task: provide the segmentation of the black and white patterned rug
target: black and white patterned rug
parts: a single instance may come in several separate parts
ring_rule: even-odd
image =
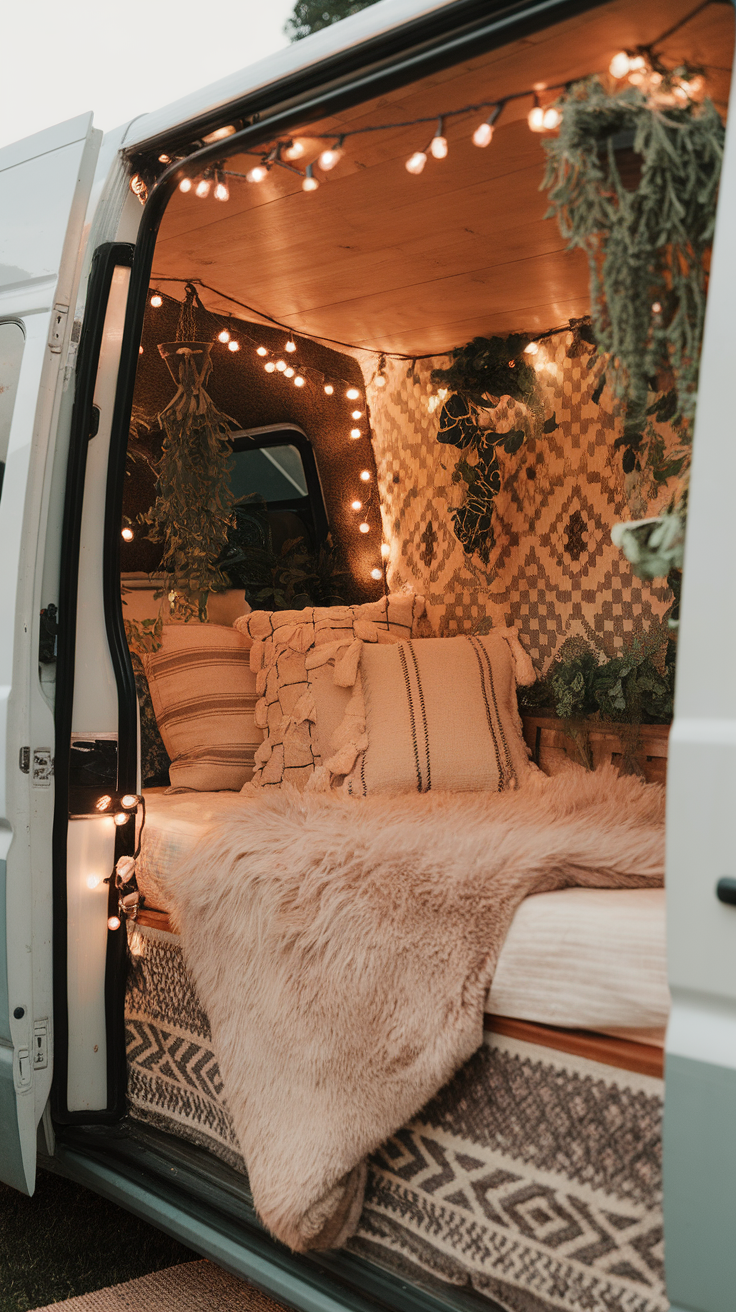
[[[365,1206],[350,1250],[403,1274],[471,1289],[496,1301],[511,1312],[665,1312],[669,1305],[664,1290],[661,1178],[662,1082],[494,1034],[447,1086],[372,1157]],[[208,1024],[185,970],[177,936],[136,925],[129,934],[132,962],[126,1004],[130,1114],[207,1148],[236,1169],[245,1170],[226,1107]]]

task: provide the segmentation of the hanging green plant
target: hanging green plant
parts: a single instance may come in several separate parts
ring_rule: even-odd
[[[159,350],[178,386],[175,395],[157,418],[164,435],[160,460],[156,463],[157,497],[150,511],[140,516],[140,521],[149,525],[148,540],[164,543],[161,569],[166,578],[165,590],[186,619],[196,614],[206,620],[207,593],[223,590],[230,585],[218,561],[226,545],[231,519],[232,494],[230,490],[228,466],[230,429],[239,424],[217,408],[205,388],[212,369],[211,342],[194,340],[193,306],[194,290],[188,286],[176,342],[160,344]],[[183,339],[189,329],[190,340]]]
[[[523,354],[531,338],[517,334],[508,337],[477,338],[452,352],[451,363],[447,368],[432,370],[431,382],[453,391],[440,412],[437,441],[458,447],[473,457],[459,459],[453,474],[453,481],[466,484],[466,494],[463,504],[451,510],[454,532],[468,555],[477,554],[487,566],[494,543],[493,522],[494,501],[501,489],[501,470],[498,459],[498,448],[502,447],[507,454],[515,454],[529,434],[539,428],[543,415],[535,371]],[[530,417],[523,428],[499,431],[482,423],[505,395],[525,406]]]
[[[666,104],[672,96],[627,86],[611,93],[596,76],[574,84],[557,103],[563,114],[558,136],[544,142],[548,163],[543,185],[568,248],[583,248],[589,260],[592,326],[599,351],[610,357],[606,374],[615,394],[625,401],[624,434],[617,440],[626,473],[635,467],[643,440],[650,384],[661,370],[674,375],[673,403],[667,418],[680,428],[684,444],[689,443],[694,412],[706,296],[707,258],[712,239],[724,137],[722,121],[711,101]],[[631,149],[640,174],[623,180],[616,151]],[[679,473],[685,474],[688,461],[683,451]]]

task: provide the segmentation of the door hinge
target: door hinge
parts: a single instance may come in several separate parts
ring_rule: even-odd
[[[49,348],[54,353],[58,353],[61,351],[69,309],[67,305],[57,303],[53,310],[48,341]]]
[[[40,613],[39,638],[39,664],[51,664],[56,658],[56,644],[58,632],[58,610],[54,604],[50,603],[47,607],[43,608]]]

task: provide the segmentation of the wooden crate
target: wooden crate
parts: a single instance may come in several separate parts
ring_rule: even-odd
[[[566,732],[564,722],[556,716],[539,714],[522,714],[524,737],[531,750],[533,759],[542,769],[550,770],[565,757],[581,763],[585,757],[594,767],[609,761],[620,767],[626,758],[634,765],[634,772],[640,773],[649,782],[666,783],[666,774],[669,725],[646,725],[632,726],[593,721],[579,723],[577,739]]]

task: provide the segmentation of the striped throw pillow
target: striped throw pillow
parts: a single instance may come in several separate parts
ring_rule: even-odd
[[[501,629],[488,635],[407,641],[391,646],[362,646],[358,675],[345,717],[331,739],[335,754],[323,764],[333,786],[342,782],[343,790],[354,797],[383,792],[474,791],[498,791],[515,786],[530,767],[517,707],[515,665],[508,638]],[[323,682],[317,693],[318,720],[327,687]],[[345,696],[336,687],[332,697]]]
[[[171,760],[170,785],[201,791],[238,790],[253,776],[255,754],[264,736],[255,723],[256,680],[249,663],[251,641],[232,627],[193,623],[164,626],[162,647],[142,657],[151,692],[152,703],[163,741]]]

